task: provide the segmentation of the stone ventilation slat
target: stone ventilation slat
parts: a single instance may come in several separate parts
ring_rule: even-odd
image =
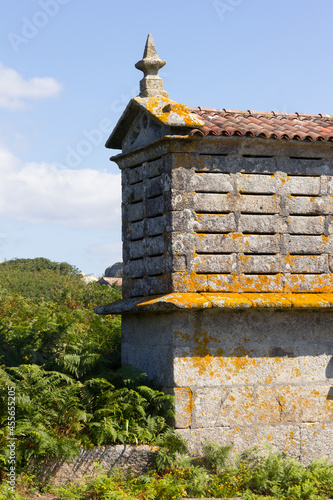
[[[329,271],[328,258],[327,254],[332,251],[333,244],[332,237],[324,237],[326,214],[331,212],[332,201],[330,197],[320,197],[321,180],[318,176],[310,177],[263,174],[236,174],[237,194],[233,194],[233,185],[232,174],[201,172],[194,175],[193,185],[195,189],[194,206],[196,212],[194,225],[195,235],[195,252],[192,269],[198,274],[217,275],[237,272],[245,274],[275,274],[279,273],[302,274],[321,274]],[[287,205],[282,215],[281,202],[283,197],[287,199]],[[286,216],[290,211],[293,215]],[[240,215],[236,217],[237,210]]]
[[[201,169],[178,166],[169,173],[162,158],[128,169],[124,191],[126,198],[126,221],[124,251],[130,261],[127,273],[132,297],[143,293],[154,293],[161,286],[167,290],[172,280],[176,288],[189,287],[198,291],[280,291],[297,287],[303,288],[314,282],[314,277],[326,276],[330,271],[329,255],[333,247],[333,202],[331,176],[305,175],[299,170],[299,159],[294,159],[294,172],[286,175],[283,159],[250,157],[241,159],[246,168],[244,172],[233,171],[233,164],[227,155],[211,163],[208,169],[206,158]],[[265,172],[266,161],[269,169],[280,164],[283,170]],[[194,281],[187,285],[184,273],[193,273]],[[311,169],[323,162],[308,160]],[[165,280],[157,286],[157,279]]]

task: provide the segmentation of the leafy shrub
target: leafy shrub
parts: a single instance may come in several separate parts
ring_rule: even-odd
[[[99,304],[112,302],[120,298],[120,289],[116,287],[102,286],[98,283],[84,284],[77,269],[65,263],[55,263],[41,259],[18,259],[0,264],[0,279],[4,288],[0,292],[0,383],[2,387],[16,386],[16,428],[15,435],[18,439],[17,458],[21,468],[29,458],[63,457],[68,458],[77,452],[80,446],[104,445],[118,443],[150,443],[168,427],[167,422],[173,415],[172,398],[149,386],[145,375],[132,368],[120,366],[120,343],[121,333],[119,316],[101,316],[93,313],[93,307]],[[6,464],[7,420],[6,390],[0,393],[0,466]]]
[[[227,464],[227,460],[230,454],[232,446],[219,446],[208,440],[205,440],[205,442],[201,444],[204,458],[207,464],[218,474],[224,470]]]
[[[166,471],[171,468],[171,466],[176,464],[180,455],[182,457],[188,452],[186,443],[184,439],[178,434],[174,433],[173,429],[168,429],[163,434],[159,435],[155,442],[159,447],[155,457],[155,465],[158,472]]]
[[[32,458],[71,458],[76,454],[81,446],[105,445],[120,443],[135,444],[153,442],[158,434],[167,428],[166,420],[172,411],[172,397],[145,386],[139,387],[135,390],[124,387],[118,389],[105,379],[91,378],[83,383],[59,372],[47,371],[36,365],[21,365],[17,367],[0,369],[0,383],[2,387],[16,386],[16,420],[15,437],[17,437],[17,461],[21,467]],[[0,396],[0,445],[2,461],[6,463],[8,452],[6,444],[8,436],[6,394],[3,390]]]
[[[219,474],[200,465],[194,465],[193,458],[178,454],[169,468],[157,473],[153,469],[138,477],[133,477],[130,472],[124,475],[117,471],[108,475],[101,472],[96,478],[77,483],[73,482],[65,487],[54,487],[53,492],[63,499],[77,498],[89,500],[136,500],[163,499],[174,500],[187,497],[208,498],[229,498],[240,497],[245,500],[326,500],[333,496],[333,466],[325,461],[319,460],[306,467],[278,453],[270,453],[265,458],[259,449],[250,449],[224,468]],[[26,500],[27,496],[8,496],[5,484],[0,490],[0,500],[10,499],[21,500]],[[164,436],[170,448],[174,442],[169,430]],[[261,486],[259,478],[266,484]],[[183,449],[178,443],[176,449]],[[210,448],[208,454],[212,453]]]

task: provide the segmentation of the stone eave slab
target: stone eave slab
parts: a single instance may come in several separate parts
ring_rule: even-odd
[[[120,153],[110,157],[110,160],[115,162],[120,169],[130,167],[146,161],[150,161],[163,155],[171,153],[181,153],[186,155],[184,160],[192,161],[192,158],[201,155],[218,154],[237,155],[250,154],[256,156],[296,156],[300,158],[313,159],[318,161],[319,157],[332,163],[333,151],[333,145],[320,142],[311,142],[292,140],[282,140],[232,136],[206,136],[202,137],[185,135],[165,135],[164,137],[143,147],[124,153]]]
[[[194,309],[241,309],[258,308],[285,309],[289,308],[298,309],[322,309],[333,308],[333,293],[236,293],[172,293],[168,294],[125,299],[106,305],[98,306],[94,309],[97,314],[107,315],[108,314],[119,314],[143,311],[144,312],[185,310]]]
[[[190,112],[188,105],[180,104],[162,96],[150,97],[146,98],[138,97],[131,99],[111,134],[106,143],[106,148],[115,149],[122,149],[122,144],[125,137],[136,117],[141,112],[145,112],[162,126],[189,128],[189,129],[204,127],[204,121],[194,113]]]

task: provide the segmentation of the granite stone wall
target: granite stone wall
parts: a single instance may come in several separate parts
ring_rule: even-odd
[[[333,436],[333,339],[332,334],[333,310],[300,310],[258,309],[254,307],[247,310],[208,309],[167,312],[150,312],[137,314],[123,313],[123,336],[122,357],[123,363],[129,363],[146,372],[150,378],[166,390],[175,394],[176,402],[176,428],[188,441],[191,453],[200,454],[200,443],[206,438],[222,445],[232,444],[237,452],[255,445],[270,444],[275,449],[283,451],[305,463],[319,457],[333,460],[332,442]]]
[[[329,292],[333,284],[331,271],[333,267],[333,167],[331,159],[288,156],[281,150],[276,155],[250,154],[170,154],[122,170],[123,184],[124,298],[171,292],[279,292]]]
[[[139,475],[143,474],[152,468],[155,454],[157,448],[146,445],[135,446],[125,445],[116,445],[112,446],[101,446],[90,449],[82,449],[79,456],[73,462],[65,461],[46,461],[40,468],[38,472],[38,476],[43,483],[55,485],[64,485],[71,482],[80,481],[87,477],[95,477],[100,470],[107,474],[118,469],[124,473],[130,470],[135,475]]]

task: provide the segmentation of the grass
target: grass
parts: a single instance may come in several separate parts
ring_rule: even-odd
[[[309,465],[305,466],[283,454],[265,450],[266,454],[257,448],[253,448],[233,459],[229,459],[230,447],[219,447],[208,441],[203,444],[203,457],[194,459],[185,455],[182,446],[169,440],[168,444],[160,447],[160,455],[165,456],[166,446],[174,446],[182,451],[178,452],[170,448],[170,461],[157,459],[155,468],[143,475],[136,477],[129,471],[125,475],[118,471],[114,471],[110,474],[100,471],[97,477],[78,483],[74,482],[64,487],[47,488],[61,500],[77,499],[82,500],[177,500],[183,498],[230,498],[239,497],[245,500],[327,500],[333,496],[333,465],[323,460],[318,460]],[[18,482],[17,494],[6,492],[6,484],[0,485],[0,500],[25,500],[32,497],[28,492],[36,488],[33,476],[21,475]]]

